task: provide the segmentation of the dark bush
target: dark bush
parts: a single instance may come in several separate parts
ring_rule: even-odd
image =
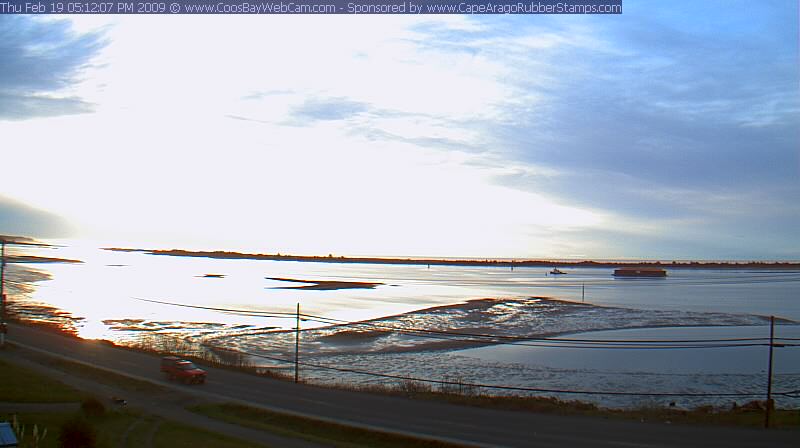
[[[81,409],[86,416],[96,417],[104,415],[105,411],[105,407],[103,403],[96,398],[91,397],[82,401],[81,405]]]
[[[58,439],[60,448],[94,448],[96,445],[96,433],[91,424],[84,419],[80,418],[74,418],[64,423],[61,427]]]

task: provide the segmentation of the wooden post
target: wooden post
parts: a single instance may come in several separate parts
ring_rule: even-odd
[[[299,382],[299,348],[300,326],[300,305],[301,304],[297,303],[296,320],[296,330],[295,353],[295,373],[294,382],[297,383]]]
[[[585,284],[582,284],[582,302],[585,302]]]
[[[770,332],[769,355],[767,386],[767,399],[765,409],[765,418],[764,427],[769,428],[772,403],[771,393],[772,385],[773,356],[774,340],[774,316],[770,316]]]
[[[2,240],[0,243],[0,346],[4,346],[5,342],[5,305],[6,300],[5,291],[5,266],[6,262],[5,255],[6,241]]]

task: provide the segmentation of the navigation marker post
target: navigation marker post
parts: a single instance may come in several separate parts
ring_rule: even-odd
[[[770,420],[771,407],[774,407],[773,402],[771,397],[772,383],[773,359],[774,337],[774,316],[770,316],[770,331],[769,354],[768,374],[767,383],[767,397],[765,409],[765,420],[764,425],[765,429],[769,428]]]

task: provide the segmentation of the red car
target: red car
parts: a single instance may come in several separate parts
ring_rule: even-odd
[[[160,370],[165,373],[170,380],[179,380],[187,384],[201,384],[205,383],[207,372],[199,368],[190,361],[173,356],[162,357]]]

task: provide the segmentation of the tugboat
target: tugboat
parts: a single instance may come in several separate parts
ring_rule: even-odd
[[[557,268],[554,267],[549,273],[549,274],[554,275],[563,275],[567,274],[566,272],[562,271]]]

